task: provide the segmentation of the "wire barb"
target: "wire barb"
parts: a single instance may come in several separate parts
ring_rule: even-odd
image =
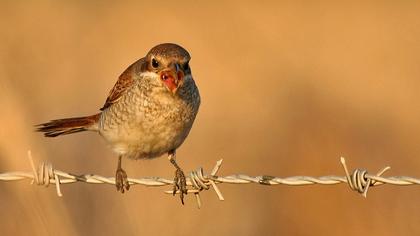
[[[205,190],[213,189],[219,200],[223,201],[224,197],[217,185],[222,183],[241,184],[256,183],[262,185],[308,185],[318,184],[325,185],[333,185],[342,183],[346,183],[352,190],[356,191],[366,197],[370,187],[384,184],[388,184],[404,186],[409,185],[420,185],[420,179],[406,176],[397,176],[385,177],[381,176],[391,167],[385,167],[374,175],[369,174],[366,170],[360,169],[356,169],[350,174],[343,156],[341,162],[346,176],[336,176],[332,175],[319,177],[305,176],[294,176],[281,178],[267,175],[255,176],[251,176],[240,174],[225,176],[218,176],[217,174],[222,164],[222,160],[217,161],[210,174],[205,175],[203,167],[191,172],[187,178],[188,193],[193,193],[196,199],[199,209],[202,204],[200,197],[200,193]],[[63,184],[82,182],[94,184],[108,184],[115,185],[115,177],[105,177],[97,175],[86,174],[80,175],[75,175],[54,169],[50,163],[44,162],[40,163],[37,169],[34,163],[31,152],[28,150],[28,158],[32,171],[21,171],[0,173],[0,180],[5,181],[13,181],[25,179],[31,179],[31,184],[35,183],[38,185],[48,186],[55,183],[57,195],[62,196],[60,185]],[[160,186],[173,185],[173,179],[167,179],[159,177],[145,177],[141,178],[127,178],[130,185]],[[174,192],[170,190],[164,192],[171,194]],[[175,193],[179,194],[179,190]]]
[[[33,174],[33,178],[31,182],[32,185],[34,182],[38,185],[43,185],[46,187],[50,186],[49,185],[51,180],[54,180],[56,187],[57,194],[60,198],[61,197],[63,196],[61,192],[60,185],[60,181],[58,175],[54,173],[54,171],[51,163],[47,163],[43,162],[39,165],[38,170],[38,172],[35,166],[32,155],[30,149],[27,153],[29,161],[31,165]]]
[[[368,174],[367,170],[361,169],[355,169],[352,174],[349,174],[349,172],[344,157],[341,157],[340,160],[345,172],[348,185],[352,190],[357,191],[363,195],[366,199],[367,195],[367,192],[370,186],[374,186],[376,181],[369,177]],[[390,169],[389,165],[381,170],[374,176],[379,177],[383,174],[383,173]]]
[[[194,193],[194,194],[196,198],[198,208],[201,208],[201,199],[199,193],[204,190],[209,190],[211,185],[215,191],[219,199],[223,202],[224,198],[221,192],[214,181],[213,182],[213,178],[217,177],[216,175],[221,166],[223,159],[219,159],[221,160],[217,161],[215,166],[212,171],[210,175],[208,176],[204,174],[203,168],[200,167],[200,168],[196,170],[191,172],[188,179],[187,180],[187,186],[191,186],[194,188],[192,189],[188,189],[187,192],[190,193]],[[164,192],[168,194],[173,194],[173,191],[168,190]],[[176,195],[180,193],[179,189],[176,193]]]

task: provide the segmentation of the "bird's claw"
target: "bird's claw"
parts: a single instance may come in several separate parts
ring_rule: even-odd
[[[181,203],[184,204],[184,194],[187,194],[187,190],[186,179],[185,175],[181,169],[177,168],[175,172],[174,183],[173,191],[173,195],[175,195],[178,189],[180,194]]]
[[[116,186],[118,192],[119,191],[122,193],[129,190],[130,186],[128,180],[126,172],[121,168],[118,168],[116,172],[115,182]]]

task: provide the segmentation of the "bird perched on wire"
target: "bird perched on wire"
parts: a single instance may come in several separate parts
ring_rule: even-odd
[[[99,133],[110,145],[118,155],[118,163],[115,180],[117,189],[123,193],[130,188],[126,173],[121,166],[121,157],[127,157],[133,159],[148,159],[158,157],[167,153],[170,161],[176,168],[174,180],[174,195],[179,189],[181,201],[183,203],[183,197],[187,192],[185,174],[175,161],[176,151],[188,135],[195,119],[200,105],[200,98],[199,91],[193,79],[189,65],[190,55],[183,47],[170,43],[165,43],[153,47],[144,58],[140,59],[127,68],[121,75],[109,94],[104,105],[98,113],[90,116],[60,119],[37,125],[37,131],[43,132],[46,137],[54,137],[84,131],[94,131]]]

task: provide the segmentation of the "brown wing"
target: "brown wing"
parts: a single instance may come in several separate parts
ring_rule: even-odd
[[[120,75],[118,80],[114,86],[111,90],[107,98],[105,103],[101,109],[99,110],[104,110],[110,106],[117,101],[134,82],[134,78],[133,78],[135,71],[134,71],[137,65],[141,66],[142,62],[144,61],[144,57],[130,66]]]

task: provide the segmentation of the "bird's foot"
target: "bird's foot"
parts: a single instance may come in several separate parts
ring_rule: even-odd
[[[118,168],[116,172],[115,182],[117,190],[118,191],[119,191],[122,193],[129,190],[130,185],[129,184],[126,172],[121,168]]]
[[[174,183],[173,191],[173,195],[175,195],[178,189],[180,193],[180,195],[181,203],[184,204],[184,194],[187,194],[187,187],[185,174],[183,172],[180,168],[177,168],[175,172]]]

